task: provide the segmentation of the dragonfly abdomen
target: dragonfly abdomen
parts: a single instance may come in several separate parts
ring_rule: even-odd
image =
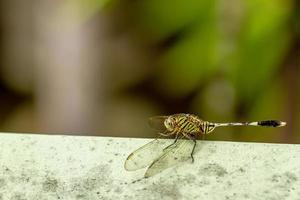
[[[200,125],[199,126],[201,130],[202,134],[207,134],[213,131],[216,126],[214,126],[216,125],[207,121],[201,121]]]

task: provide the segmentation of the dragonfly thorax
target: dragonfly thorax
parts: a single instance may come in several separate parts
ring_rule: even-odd
[[[164,122],[164,125],[167,131],[168,132],[174,134],[183,133],[181,134],[188,133],[199,133],[201,132],[201,128],[200,128],[202,121],[202,120],[197,117],[197,116],[189,114],[176,114],[167,117]]]

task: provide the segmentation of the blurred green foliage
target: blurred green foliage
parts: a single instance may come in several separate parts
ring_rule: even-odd
[[[289,41],[287,30],[287,22],[290,16],[291,11],[289,3],[281,1],[257,1],[233,2],[239,4],[235,6],[230,6],[234,9],[243,10],[239,17],[241,22],[237,25],[237,32],[232,34],[237,36],[231,41],[233,48],[226,52],[225,59],[220,49],[223,44],[227,42],[225,38],[221,38],[222,32],[227,30],[220,30],[231,23],[230,19],[225,22],[225,26],[220,27],[223,15],[228,15],[235,10],[227,10],[224,14],[220,16],[220,1],[169,1],[139,1],[137,8],[137,18],[140,25],[151,39],[158,41],[163,40],[179,32],[179,38],[170,48],[166,49],[159,62],[160,67],[156,74],[161,78],[158,86],[163,86],[161,89],[174,95],[184,95],[197,87],[197,85],[209,80],[215,74],[219,71],[225,71],[226,76],[230,80],[237,91],[239,99],[252,101],[255,96],[264,89],[278,69],[280,65]]]
[[[216,1],[172,1],[142,1],[138,7],[137,6],[139,23],[152,40],[161,41],[173,35],[178,35],[178,40],[165,50],[159,61],[159,67],[156,74],[159,78],[157,85],[161,90],[173,96],[184,95],[196,88],[199,83],[207,80],[216,71],[218,59],[217,48],[218,43],[216,9]]]

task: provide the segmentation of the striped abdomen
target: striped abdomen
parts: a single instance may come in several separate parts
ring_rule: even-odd
[[[201,131],[203,134],[207,134],[213,131],[215,127],[216,127],[214,123],[211,123],[207,121],[202,121],[201,119],[201,122],[199,126],[201,130]]]

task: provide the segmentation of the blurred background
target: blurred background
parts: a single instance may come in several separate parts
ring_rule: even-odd
[[[0,2],[0,132],[16,132],[93,135],[144,137],[155,137],[156,133],[148,127],[147,120],[149,116],[179,113],[193,113],[206,120],[219,122],[234,121],[249,121],[269,119],[276,119],[287,121],[287,127],[281,128],[240,127],[218,129],[205,139],[216,140],[300,143],[300,87],[299,71],[300,57],[300,1],[268,0],[249,0],[245,1],[231,0],[190,0],[186,1],[176,0],[153,1],[137,0],[38,0],[12,0]]]

